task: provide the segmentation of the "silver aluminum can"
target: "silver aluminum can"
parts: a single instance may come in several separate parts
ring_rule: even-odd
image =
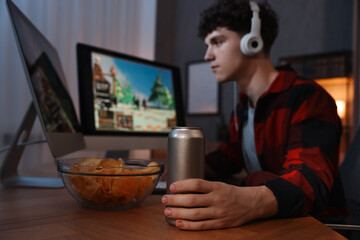
[[[167,194],[171,194],[169,188],[172,183],[181,180],[192,178],[204,178],[205,147],[205,138],[201,128],[195,127],[173,127],[168,137],[167,167]],[[171,225],[175,225],[175,219],[166,218],[167,222]]]

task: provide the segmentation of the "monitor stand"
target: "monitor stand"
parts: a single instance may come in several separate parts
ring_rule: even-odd
[[[2,184],[6,187],[28,187],[51,188],[59,188],[64,187],[62,180],[59,178],[28,177],[18,175],[18,166],[25,148],[28,143],[28,139],[35,120],[37,115],[35,108],[33,103],[31,103],[25,115],[13,141],[1,167],[0,172],[0,180]]]

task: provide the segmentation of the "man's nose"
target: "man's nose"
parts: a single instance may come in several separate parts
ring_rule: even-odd
[[[214,59],[214,55],[212,50],[211,47],[208,47],[208,48],[205,54],[204,59],[206,61],[210,61]]]

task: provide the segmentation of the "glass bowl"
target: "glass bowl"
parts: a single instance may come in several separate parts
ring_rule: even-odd
[[[83,206],[95,209],[121,209],[134,207],[148,197],[153,191],[158,181],[160,176],[163,172],[163,163],[154,161],[134,159],[122,160],[95,158],[77,158],[75,159],[63,159],[57,160],[57,168],[59,173],[66,188],[73,197]]]

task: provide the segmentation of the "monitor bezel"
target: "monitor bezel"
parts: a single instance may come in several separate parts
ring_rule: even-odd
[[[126,54],[82,43],[78,43],[76,47],[78,68],[78,80],[80,115],[81,128],[84,135],[103,136],[155,136],[163,137],[168,135],[168,132],[145,132],[131,131],[133,132],[125,131],[104,131],[95,129],[94,112],[94,104],[93,99],[94,95],[93,90],[92,62],[91,55],[93,53],[103,54],[108,56],[146,65],[156,67],[164,68],[172,71],[173,90],[175,97],[175,99],[177,126],[185,126],[184,111],[182,97],[180,72],[178,67],[144,59]]]

